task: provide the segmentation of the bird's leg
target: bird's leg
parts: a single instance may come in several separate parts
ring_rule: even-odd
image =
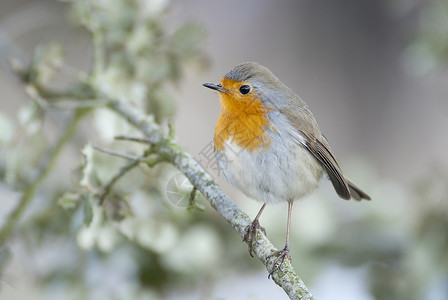
[[[247,226],[245,230],[245,234],[243,238],[243,242],[247,242],[248,246],[249,253],[253,258],[253,244],[254,240],[258,240],[256,239],[257,229],[260,229],[266,236],[266,232],[264,227],[260,226],[259,222],[259,218],[261,215],[266,205],[266,203],[264,203],[260,210],[251,224],[251,225]]]
[[[275,256],[277,257],[274,262],[273,266],[268,276],[268,278],[279,268],[281,269],[284,262],[287,257],[291,260],[291,256],[289,254],[290,248],[289,244],[290,230],[291,216],[293,203],[292,201],[288,201],[288,212],[287,227],[286,242],[285,246],[282,250],[276,251],[268,256],[268,258]],[[279,261],[281,263],[278,265]]]

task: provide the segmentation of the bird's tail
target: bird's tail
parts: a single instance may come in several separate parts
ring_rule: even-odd
[[[346,176],[345,179],[349,188],[351,196],[352,197],[356,200],[359,201],[363,200],[361,199],[371,200],[370,196],[368,195],[363,191],[354,183],[349,179]]]

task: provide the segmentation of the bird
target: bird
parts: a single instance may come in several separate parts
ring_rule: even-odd
[[[261,230],[266,235],[265,229],[259,224],[259,219],[267,204],[287,201],[288,209],[285,247],[269,255],[275,258],[269,277],[276,269],[281,268],[286,258],[290,259],[290,238],[291,216],[294,201],[304,198],[316,190],[322,177],[326,173],[339,197],[346,200],[353,198],[358,201],[372,199],[364,191],[344,175],[326,138],[321,131],[315,118],[308,106],[293,90],[288,87],[267,68],[255,62],[245,62],[236,66],[222,77],[219,84],[205,82],[202,86],[218,91],[221,107],[214,133],[214,155],[220,172],[228,182],[239,189],[248,197],[263,203],[261,208],[251,224],[246,227],[243,239],[248,245],[249,254],[253,257],[253,248],[257,230]]]

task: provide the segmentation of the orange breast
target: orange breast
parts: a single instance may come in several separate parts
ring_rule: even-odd
[[[242,95],[237,91],[242,83],[224,78],[221,81],[222,86],[230,91],[227,93],[220,93],[221,108],[221,112],[216,125],[214,136],[214,149],[220,151],[224,150],[224,142],[229,141],[248,151],[255,151],[263,149],[269,146],[271,141],[266,131],[269,124],[269,120],[266,114],[269,110],[263,105],[261,100],[257,98],[254,94]]]

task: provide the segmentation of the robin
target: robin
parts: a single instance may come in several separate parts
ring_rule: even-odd
[[[327,141],[306,103],[272,73],[269,69],[254,62],[247,62],[236,66],[221,79],[220,84],[204,83],[203,86],[217,91],[221,102],[221,110],[214,133],[214,153],[220,171],[228,182],[240,189],[247,196],[264,203],[251,225],[247,227],[243,241],[247,242],[251,257],[257,228],[266,234],[264,227],[260,226],[259,219],[267,203],[288,202],[288,211],[286,243],[282,250],[274,252],[270,257],[276,257],[270,275],[274,272],[277,267],[281,268],[286,258],[291,259],[289,254],[290,248],[289,242],[291,215],[294,201],[303,198],[315,190],[325,171],[339,197],[348,200],[352,198],[359,201],[363,199],[370,200],[369,196],[343,174]]]

